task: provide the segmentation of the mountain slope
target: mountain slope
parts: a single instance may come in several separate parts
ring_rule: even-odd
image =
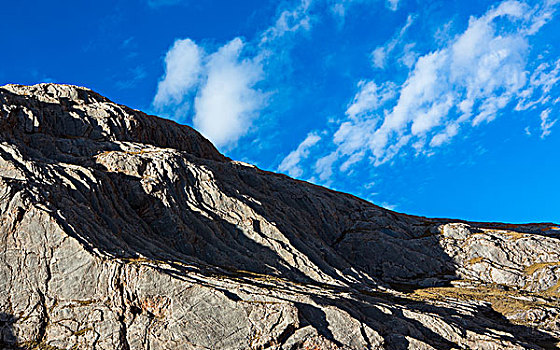
[[[83,349],[378,349],[445,349],[460,348],[499,349],[554,348],[560,334],[558,296],[560,273],[560,230],[553,224],[510,225],[421,218],[392,212],[352,196],[265,171],[226,158],[195,130],[119,105],[85,88],[65,85],[43,84],[32,86],[8,85],[0,88],[0,343],[6,348]]]

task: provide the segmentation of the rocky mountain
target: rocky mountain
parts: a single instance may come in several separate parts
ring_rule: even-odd
[[[41,83],[33,86],[9,85],[0,88],[0,349],[11,349],[525,349],[556,349],[560,336],[560,227],[552,224],[509,225],[416,217],[392,212],[355,197],[227,159],[193,129],[116,104],[87,88]],[[456,198],[440,198],[452,205]]]

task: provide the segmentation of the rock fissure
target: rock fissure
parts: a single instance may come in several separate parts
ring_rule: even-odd
[[[126,317],[128,312],[128,301],[126,295],[125,285],[123,275],[125,268],[124,264],[119,264],[115,272],[115,284],[116,290],[120,298],[120,310],[118,313],[117,320],[120,326],[119,332],[121,345],[124,350],[131,350],[131,348],[128,339],[127,321]]]

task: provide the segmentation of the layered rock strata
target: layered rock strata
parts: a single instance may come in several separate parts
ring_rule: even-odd
[[[195,130],[119,105],[86,88],[65,85],[41,84],[32,86],[8,85],[0,88],[0,345],[5,349],[509,349],[555,349],[560,335],[558,286],[560,277],[560,228],[552,224],[509,225],[416,217],[392,212],[355,197],[276,174],[225,157]]]

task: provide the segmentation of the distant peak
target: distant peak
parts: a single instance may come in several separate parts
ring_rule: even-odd
[[[45,83],[40,83],[33,85],[9,84],[0,87],[14,94],[26,96],[33,96],[44,102],[54,102],[66,99],[79,103],[111,102],[109,99],[85,87],[67,84]]]
[[[197,157],[216,160],[226,160],[213,145],[199,133],[190,127],[173,121],[148,115],[140,111],[114,103],[105,97],[85,87],[48,83],[43,83],[30,86],[11,84],[0,87],[0,140],[4,133],[23,140],[34,135],[46,135],[51,137],[67,139],[87,139],[95,141],[120,141],[141,143],[185,151]]]

